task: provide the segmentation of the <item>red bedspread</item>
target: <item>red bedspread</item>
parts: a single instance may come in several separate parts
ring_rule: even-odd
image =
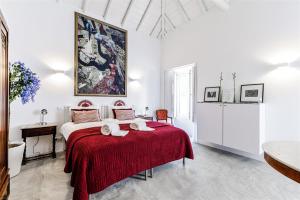
[[[129,124],[120,125],[121,130],[131,130],[127,135],[123,137],[105,136],[100,134],[100,127],[79,130],[72,133],[68,139],[67,144],[65,173],[72,173],[71,184],[74,188],[73,200],[88,200],[88,194],[99,192],[109,186],[125,178],[129,177],[142,171],[185,157],[193,159],[193,150],[188,135],[182,130],[171,125],[155,122],[147,122],[147,126],[155,128],[155,131],[148,132],[142,131],[135,131],[129,129]]]

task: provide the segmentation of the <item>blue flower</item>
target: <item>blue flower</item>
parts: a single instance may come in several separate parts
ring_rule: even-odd
[[[27,104],[30,100],[33,101],[35,96],[37,92],[40,88],[40,81],[37,75],[31,71],[28,67],[26,67],[24,63],[20,62],[14,62],[10,67],[10,103],[18,97],[21,97],[21,100],[23,104]]]

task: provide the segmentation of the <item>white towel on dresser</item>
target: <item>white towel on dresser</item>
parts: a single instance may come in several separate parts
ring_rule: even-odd
[[[107,123],[105,123],[101,128],[101,133],[104,135],[109,135],[111,134],[113,136],[123,136],[127,135],[129,131],[126,131],[120,130],[120,128],[119,124],[111,122]]]
[[[155,129],[148,127],[147,126],[145,121],[136,120],[136,121],[130,124],[130,128],[134,130],[147,131],[151,131],[155,130]]]

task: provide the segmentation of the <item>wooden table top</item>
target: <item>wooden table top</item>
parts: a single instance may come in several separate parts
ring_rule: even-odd
[[[21,126],[20,129],[26,129],[41,128],[48,127],[57,126],[57,123],[51,123],[43,124],[43,125],[39,123],[34,123],[36,124],[30,124]]]
[[[265,159],[271,166],[284,175],[296,181],[296,182],[300,183],[300,141],[276,141],[272,142],[268,142],[264,144],[263,145],[263,149],[265,153],[264,155]]]

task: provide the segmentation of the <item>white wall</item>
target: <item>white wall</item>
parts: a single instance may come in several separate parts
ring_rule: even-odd
[[[43,107],[48,109],[47,121],[54,122],[63,123],[63,107],[67,105],[73,106],[83,99],[88,99],[97,105],[112,105],[114,101],[121,98],[101,97],[75,97],[73,94],[74,88],[73,84],[74,48],[74,12],[77,8],[61,3],[57,3],[54,0],[49,1],[23,2],[14,3],[7,1],[1,2],[0,7],[8,23],[10,32],[9,60],[12,62],[21,60],[23,62],[39,75],[41,82],[41,89],[39,90],[34,103],[29,103],[23,106],[19,99],[11,104],[10,135],[10,140],[21,140],[20,125],[29,124],[39,122],[40,118],[39,112]],[[149,106],[153,111],[159,106],[160,100],[160,42],[134,30],[128,30],[128,77],[140,78],[139,83],[128,81],[128,98],[122,98],[129,105],[134,105],[138,113],[142,113],[145,106]],[[51,151],[51,145],[48,145],[48,138],[43,138],[36,147],[36,151],[44,152]],[[36,138],[28,142],[28,154],[32,154],[32,144],[36,142]],[[66,75],[60,74],[52,68],[68,69]],[[86,14],[96,18],[101,19],[100,13],[87,13]]]
[[[231,6],[228,12],[213,10],[185,25],[177,28],[162,44],[162,55],[160,55],[160,42],[134,30],[129,30],[128,46],[129,50],[128,65],[128,76],[137,76],[141,78],[140,84],[128,83],[128,97],[123,99],[130,105],[135,105],[138,112],[142,112],[144,106],[149,105],[153,110],[159,106],[160,86],[160,56],[163,70],[168,68],[184,65],[196,62],[198,69],[197,100],[202,101],[204,87],[218,85],[218,78],[220,71],[224,73],[224,81],[225,87],[231,88],[231,72],[237,72],[238,76],[237,84],[265,82],[265,95],[267,126],[267,139],[300,139],[300,89],[300,67],[280,68],[273,67],[271,63],[292,61],[300,55],[300,2],[296,0],[231,0]],[[39,110],[46,107],[49,111],[47,121],[62,123],[63,115],[61,108],[66,105],[74,105],[85,97],[73,97],[74,13],[77,8],[50,0],[44,0],[41,4],[37,0],[33,3],[17,1],[0,1],[0,7],[5,16],[10,28],[10,62],[22,60],[35,72],[41,77],[42,84],[34,103],[22,105],[19,100],[11,104],[11,127],[10,140],[21,139],[19,126],[25,124],[39,122]],[[116,98],[93,97],[88,99],[92,100],[95,104],[111,104]],[[52,149],[47,142],[47,138],[42,138],[37,147],[37,151],[44,152]],[[57,74],[53,68],[68,68],[67,75]],[[86,12],[90,16],[101,19],[100,13],[94,13]],[[32,154],[32,145],[36,140],[29,141],[28,153]],[[161,97],[165,96],[161,88]]]
[[[197,76],[198,80],[197,89],[197,101],[203,101],[204,87],[211,86],[217,86],[220,72],[224,72],[224,82],[225,88],[232,88],[232,81],[231,72],[237,72],[237,85],[248,83],[265,83],[266,123],[266,136],[267,140],[290,140],[300,139],[300,65],[293,62],[294,67],[279,68],[274,66],[274,63],[290,62],[300,57],[300,1],[296,0],[231,0],[231,6],[228,12],[223,12],[216,10],[210,12],[181,27],[177,28],[175,32],[171,33],[168,37],[162,44],[162,70],[172,67],[183,65],[196,62],[198,69]],[[162,103],[164,102],[163,95],[164,87],[161,91]]]

